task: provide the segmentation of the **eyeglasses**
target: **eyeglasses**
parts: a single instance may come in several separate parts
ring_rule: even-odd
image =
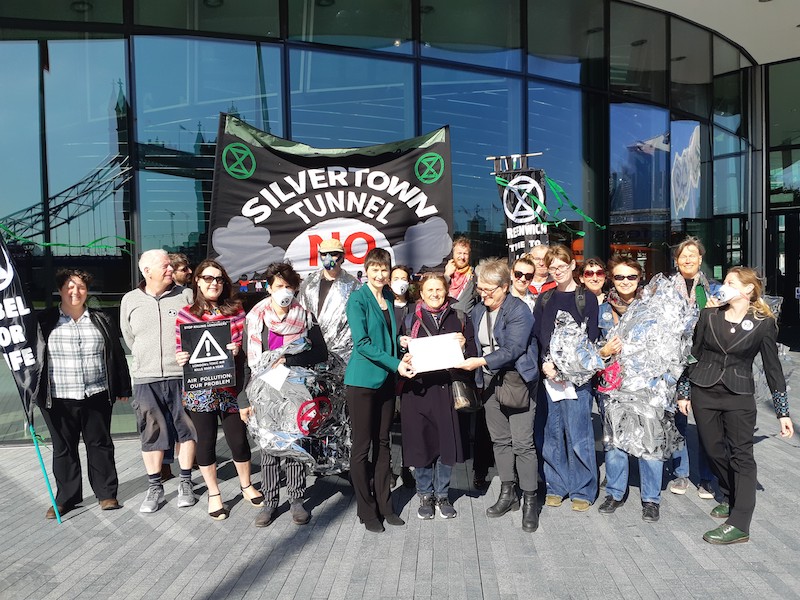
[[[639,275],[637,274],[632,274],[628,275],[613,275],[613,279],[616,281],[625,281],[623,280],[635,281],[639,279]]]
[[[583,271],[583,276],[587,278],[592,277],[605,277],[605,270],[601,268],[593,270],[589,269]]]
[[[555,267],[551,267],[547,270],[552,274],[559,274],[563,273],[570,268],[570,265],[561,265],[563,266]]]
[[[209,285],[215,282],[219,285],[223,285],[225,281],[225,277],[219,276],[215,277],[215,276],[206,275],[204,276],[200,276],[199,279],[202,279],[205,283]]]
[[[494,288],[488,289],[477,287],[476,290],[480,296],[486,296],[491,295],[501,286],[495,286]]]
[[[532,261],[538,264],[544,264],[545,260],[545,257],[536,257],[532,256],[530,257]]]
[[[527,281],[532,281],[534,274],[532,273],[524,273],[516,270],[512,272],[514,273],[513,274],[516,279],[523,279],[523,278]]]

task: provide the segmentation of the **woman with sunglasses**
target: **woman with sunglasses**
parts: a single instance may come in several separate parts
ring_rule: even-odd
[[[591,292],[595,294],[598,304],[602,304],[605,300],[604,287],[606,283],[606,268],[603,262],[598,258],[591,258],[586,260],[579,276],[580,282]]]
[[[609,291],[607,301],[600,308],[600,327],[604,337],[608,336],[609,330],[618,322],[638,296],[643,272],[641,265],[631,258],[615,254],[607,263],[614,287]],[[629,464],[629,453],[608,443],[605,449],[606,482],[606,497],[599,507],[599,513],[610,514],[623,505],[628,486]],[[663,466],[663,461],[638,457],[638,462],[640,477],[640,493],[642,505],[642,519],[647,522],[655,522],[659,520],[659,515]],[[622,422],[636,422],[642,427],[663,428],[663,423],[656,419],[642,417],[630,406],[620,402],[608,405],[608,399],[604,398],[605,409],[604,414],[604,430],[614,431],[616,424],[609,421],[613,419]],[[603,349],[605,356],[617,355],[622,349],[621,339],[615,336],[607,341]],[[658,439],[665,435],[652,432],[650,439]]]
[[[529,255],[524,255],[514,261],[511,272],[512,278],[511,294],[524,302],[532,312],[535,306],[536,298],[529,290],[535,271],[535,264]]]
[[[229,510],[222,502],[217,477],[216,445],[218,425],[221,421],[226,441],[231,451],[243,496],[251,505],[257,507],[263,505],[264,497],[251,485],[251,453],[245,425],[239,417],[238,390],[233,387],[221,387],[183,393],[183,403],[197,431],[196,460],[208,491],[208,512],[212,519],[221,520],[228,518]],[[232,282],[222,265],[213,260],[204,260],[197,266],[191,285],[195,303],[182,309],[176,319],[176,360],[179,365],[186,365],[191,353],[182,350],[180,331],[181,324],[230,319],[231,343],[227,346],[238,363],[242,359],[241,348],[245,314],[240,301],[233,297]]]
[[[403,464],[415,466],[417,492],[420,503],[417,514],[420,519],[433,519],[436,511],[442,519],[453,519],[457,514],[449,498],[449,489],[453,465],[463,462],[463,455],[458,414],[454,407],[450,374],[446,369],[417,374],[410,381],[404,381],[402,396]],[[473,327],[468,315],[453,306],[456,300],[448,296],[449,286],[443,273],[424,273],[420,281],[421,298],[399,325],[401,350],[407,348],[409,340],[446,334],[454,334],[467,358],[476,356]]]
[[[556,316],[559,311],[568,312],[578,324],[585,323],[588,339],[593,342],[598,339],[598,306],[596,296],[577,285],[573,277],[576,265],[573,255],[565,245],[554,244],[544,257],[550,273],[558,287],[539,296],[534,312],[535,322],[534,329],[539,345],[542,376],[552,383],[540,385],[540,405],[547,409],[542,450],[547,490],[545,504],[551,507],[561,506],[564,498],[569,496],[573,511],[587,511],[596,498],[598,491],[597,469],[591,416],[592,410],[592,398],[590,384],[574,387],[576,397],[560,399],[556,395],[556,389],[564,385],[550,355],[550,341],[556,326]]]

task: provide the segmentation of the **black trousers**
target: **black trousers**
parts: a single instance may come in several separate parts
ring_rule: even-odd
[[[78,448],[81,435],[86,448],[89,482],[98,500],[117,498],[118,480],[115,466],[114,447],[110,431],[112,408],[107,392],[103,392],[79,401],[53,398],[51,408],[40,407],[50,433],[53,447],[53,473],[57,484],[56,503],[61,506],[72,507],[83,501],[81,467]]]
[[[346,396],[352,430],[352,442],[350,468],[351,479],[357,502],[357,514],[363,523],[393,513],[391,498],[390,430],[395,405],[394,377],[390,376],[380,388],[372,389],[354,386],[347,386]],[[371,477],[374,483],[374,496],[369,486]],[[370,449],[373,457],[370,463]]]
[[[757,470],[753,452],[753,440],[757,411],[753,395],[733,395],[721,383],[710,388],[692,387],[692,407],[701,443],[707,454],[712,470],[719,480],[720,491],[725,495],[730,505],[730,515],[725,522],[748,534],[756,502]]]
[[[187,411],[197,431],[196,458],[198,466],[209,466],[217,463],[216,447],[218,428],[218,422],[221,421],[224,435],[231,452],[232,457],[235,462],[248,462],[252,458],[245,424],[241,419],[238,413],[223,413],[217,410],[212,412],[203,412]]]
[[[486,476],[490,467],[494,465],[493,443],[487,426],[485,408],[473,413],[458,413],[464,457],[473,457],[473,471],[475,476]],[[469,435],[474,422],[473,436]],[[472,447],[470,450],[470,440],[472,436]]]

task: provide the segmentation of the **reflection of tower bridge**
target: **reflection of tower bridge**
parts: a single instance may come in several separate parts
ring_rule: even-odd
[[[76,183],[49,198],[46,209],[39,203],[1,218],[0,222],[17,236],[28,239],[42,239],[48,222],[51,233],[51,241],[55,243],[76,244],[87,243],[102,237],[128,237],[125,231],[116,231],[116,225],[119,220],[115,218],[98,220],[93,217],[107,199],[113,199],[131,178],[132,172],[128,157],[117,154],[103,161],[101,165]],[[81,236],[81,240],[72,240],[73,230]],[[107,240],[110,245],[120,245],[119,241]],[[109,225],[114,227],[115,231],[107,231]],[[83,229],[91,229],[90,233],[83,233]]]

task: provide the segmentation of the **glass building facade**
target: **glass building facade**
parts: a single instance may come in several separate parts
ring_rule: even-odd
[[[552,239],[570,244],[579,256],[607,258],[613,249],[634,253],[651,274],[671,268],[670,245],[690,232],[706,241],[708,276],[721,277],[727,267],[764,256],[767,275],[797,273],[798,215],[800,205],[800,123],[787,82],[799,80],[800,62],[766,67],[770,128],[762,135],[763,114],[753,114],[753,85],[762,70],[732,43],[686,20],[625,2],[604,0],[265,0],[255,3],[238,0],[118,0],[58,2],[30,0],[0,3],[0,182],[0,222],[35,305],[54,303],[53,273],[59,266],[81,266],[96,275],[92,302],[113,308],[138,279],[136,254],[154,247],[187,254],[194,263],[205,257],[214,150],[220,112],[233,113],[258,128],[318,147],[360,146],[405,139],[447,124],[451,129],[455,229],[472,237],[477,257],[504,254],[503,213],[487,156],[542,152],[531,162],[562,186],[572,203],[601,226],[565,207],[570,229],[551,229]],[[21,438],[21,415],[6,371],[0,402],[0,442]],[[768,176],[759,190],[759,151],[768,137]],[[133,423],[125,407],[115,410],[115,431],[132,431]],[[749,234],[768,221],[767,240]]]

